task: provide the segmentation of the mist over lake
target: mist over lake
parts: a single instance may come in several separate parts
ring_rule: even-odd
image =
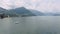
[[[31,17],[14,17],[8,18],[0,19],[0,34],[60,34],[60,16],[33,16]]]

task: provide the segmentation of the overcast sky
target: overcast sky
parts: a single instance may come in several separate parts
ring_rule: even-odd
[[[33,9],[41,11],[45,12],[43,11],[60,11],[60,0],[0,0],[0,7],[2,7],[8,9],[16,7],[22,7],[23,6],[27,8],[28,9]]]

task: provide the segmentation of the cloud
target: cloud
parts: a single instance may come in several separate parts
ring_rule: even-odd
[[[59,10],[60,12],[60,0],[0,0],[0,6],[5,8],[8,9],[12,8],[13,7],[22,7],[23,6],[27,8],[28,9],[33,9],[43,11],[48,11]]]
[[[28,1],[28,3],[30,7],[27,8],[33,7],[31,8],[36,7],[34,9],[40,10],[43,11],[51,11],[56,10],[60,10],[60,6],[59,2],[60,4],[59,0],[34,0],[36,1],[32,0],[34,1],[30,0],[30,4]]]
[[[0,0],[0,7],[2,7],[8,9],[10,4],[9,0]]]

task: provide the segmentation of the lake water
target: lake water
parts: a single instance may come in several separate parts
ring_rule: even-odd
[[[8,18],[0,19],[0,34],[60,34],[60,16],[39,16],[33,17],[35,16],[31,17],[16,17]]]

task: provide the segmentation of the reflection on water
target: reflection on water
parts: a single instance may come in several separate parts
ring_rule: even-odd
[[[36,17],[16,17],[8,18],[0,19],[0,34],[60,34],[60,16],[38,16]]]

